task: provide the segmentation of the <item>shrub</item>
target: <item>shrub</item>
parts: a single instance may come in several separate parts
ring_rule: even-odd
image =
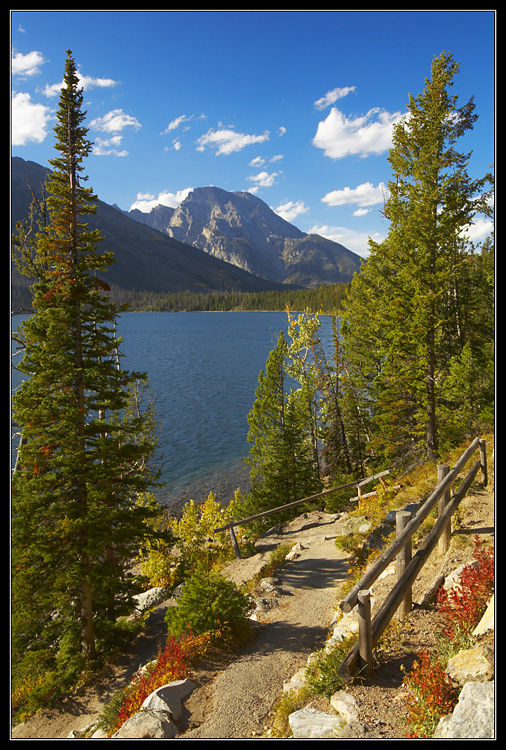
[[[432,736],[441,717],[450,713],[456,705],[457,699],[457,691],[446,673],[443,665],[434,652],[423,650],[413,664],[412,670],[405,678],[404,682],[411,691],[406,700],[407,720],[411,731],[407,736],[411,738],[427,738]]]
[[[235,638],[241,638],[249,633],[249,621],[247,617],[247,613],[251,606],[251,599],[233,584],[220,574],[212,571],[202,571],[197,573],[185,583],[176,607],[170,607],[167,612],[166,619],[169,634],[176,636],[190,632],[195,634],[212,633],[223,636],[227,634]]]
[[[349,651],[356,641],[356,636],[352,634],[335,645],[331,649],[324,648],[314,654],[310,664],[306,670],[306,682],[312,693],[329,698],[335,692],[343,687],[344,683],[338,671]]]
[[[437,608],[443,619],[442,633],[445,638],[453,640],[469,635],[483,615],[494,590],[494,549],[493,544],[488,550],[476,536],[473,557],[478,562],[477,566],[467,565],[459,577],[459,585],[447,591],[442,587],[438,593]]]
[[[454,686],[445,671],[445,665],[448,658],[462,648],[468,647],[472,641],[471,633],[483,615],[494,589],[494,547],[486,548],[476,536],[473,556],[478,562],[477,566],[467,565],[461,573],[458,586],[448,591],[440,588],[436,606],[442,618],[439,647],[431,651],[422,651],[413,665],[412,671],[406,676],[404,682],[410,688],[410,693],[406,701],[407,721],[411,731],[407,736],[411,738],[431,737],[441,717],[451,712],[456,704],[458,691]]]

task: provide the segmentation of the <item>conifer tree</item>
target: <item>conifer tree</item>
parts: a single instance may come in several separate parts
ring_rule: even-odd
[[[92,663],[119,615],[128,613],[132,595],[131,580],[125,576],[126,562],[134,556],[153,527],[145,522],[160,512],[154,501],[138,503],[136,498],[156,482],[156,472],[149,473],[146,463],[153,453],[155,441],[142,412],[131,408],[132,387],[146,376],[121,369],[115,359],[121,342],[115,338],[116,309],[99,274],[114,261],[111,253],[98,253],[99,232],[90,231],[82,218],[95,211],[96,197],[84,184],[83,161],[92,148],[84,124],[83,97],[73,58],[68,50],[55,130],[57,157],[50,161],[53,170],[47,182],[47,221],[37,233],[35,255],[25,273],[38,276],[32,287],[34,314],[21,325],[18,333],[26,349],[19,370],[26,376],[13,399],[13,419],[24,436],[12,482],[12,585],[13,665],[40,660],[44,667],[63,678],[74,679],[83,665]]]
[[[301,499],[319,491],[321,487],[320,479],[314,465],[312,446],[308,439],[307,404],[298,391],[289,388],[287,384],[286,360],[288,349],[286,340],[281,330],[276,346],[268,356],[265,371],[260,372],[255,400],[248,417],[249,429],[248,440],[252,445],[246,462],[250,467],[251,491],[244,503],[247,512],[254,514]],[[273,522],[272,517],[268,517],[269,523]]]
[[[472,180],[467,171],[470,154],[456,151],[456,143],[473,125],[477,116],[473,99],[459,108],[450,90],[459,67],[451,54],[443,53],[432,61],[431,74],[421,95],[409,98],[408,113],[394,129],[389,161],[393,172],[384,212],[390,223],[389,235],[383,243],[370,242],[370,255],[353,281],[346,301],[343,326],[345,354],[354,388],[373,434],[371,445],[377,459],[382,456],[389,460],[412,454],[435,458],[445,428],[441,420],[441,391],[452,357],[460,356],[466,342],[463,285],[470,282],[469,269],[476,259],[466,249],[461,235],[476,213],[488,211],[484,192],[489,176]]]

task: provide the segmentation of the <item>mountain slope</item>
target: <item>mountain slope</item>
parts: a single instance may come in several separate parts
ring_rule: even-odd
[[[257,277],[247,271],[208,254],[196,247],[185,244],[131,218],[118,209],[98,200],[96,214],[85,218],[90,229],[99,229],[104,237],[98,249],[114,251],[116,261],[104,276],[108,283],[124,289],[147,290],[156,292],[197,291],[262,291],[287,288],[281,284]],[[27,217],[31,198],[31,190],[40,197],[48,168],[15,156],[12,160],[11,181],[11,218],[13,231],[17,221]],[[17,290],[22,288],[24,279],[13,269],[13,306],[17,305]]]
[[[214,187],[195,188],[174,210],[158,206],[140,217],[138,210],[129,212],[129,216],[159,229],[175,239],[196,246],[213,256],[227,261],[264,278],[280,282],[300,284],[311,288],[326,284],[348,282],[360,267],[361,258],[340,244],[314,234],[309,236],[283,219],[258,197],[246,192],[230,192]]]

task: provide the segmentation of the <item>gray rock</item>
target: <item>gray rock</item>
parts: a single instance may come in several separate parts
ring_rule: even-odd
[[[122,739],[167,739],[174,738],[178,733],[178,728],[172,721],[169,713],[165,711],[145,710],[141,710],[132,715],[111,738]]]
[[[346,722],[340,717],[336,715],[332,715],[322,712],[310,707],[306,707],[289,715],[288,719],[290,728],[294,739],[317,738],[333,738],[338,737]]]
[[[149,695],[144,701],[142,705],[142,710],[147,710],[167,712],[176,723],[181,716],[182,710],[182,701],[195,689],[196,685],[188,679],[184,679],[171,682],[158,688]]]
[[[433,738],[454,739],[489,739],[494,737],[494,687],[495,683],[492,681],[483,683],[477,682],[469,682],[465,684],[461,692],[458,703],[453,712],[440,720]]]

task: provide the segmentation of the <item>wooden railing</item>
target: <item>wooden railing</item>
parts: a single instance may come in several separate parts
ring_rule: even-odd
[[[236,557],[241,558],[240,551],[234,531],[234,527],[240,526],[257,519],[268,516],[293,507],[316,500],[338,491],[354,487],[358,488],[359,498],[361,495],[361,488],[374,480],[380,479],[390,473],[390,469],[380,473],[329,489],[308,497],[282,505],[236,521],[232,521],[225,525],[214,529],[212,533],[217,533],[228,529]]]
[[[481,468],[483,484],[487,484],[486,440],[476,438],[451,470],[445,465],[438,466],[438,484],[433,492],[412,518],[410,512],[400,511],[396,514],[396,538],[340,603],[341,609],[347,614],[358,604],[359,639],[348,653],[339,670],[340,675],[346,683],[358,674],[370,675],[372,671],[372,655],[373,649],[396,612],[401,620],[411,609],[411,590],[415,579],[438,542],[442,553],[446,552],[448,547],[452,516],[467,493],[477,473]],[[372,620],[369,588],[395,557],[397,579],[395,584]],[[435,506],[438,501],[438,519],[416,553],[411,558],[411,538]],[[463,467],[478,449],[480,455],[451,498],[450,487]]]

